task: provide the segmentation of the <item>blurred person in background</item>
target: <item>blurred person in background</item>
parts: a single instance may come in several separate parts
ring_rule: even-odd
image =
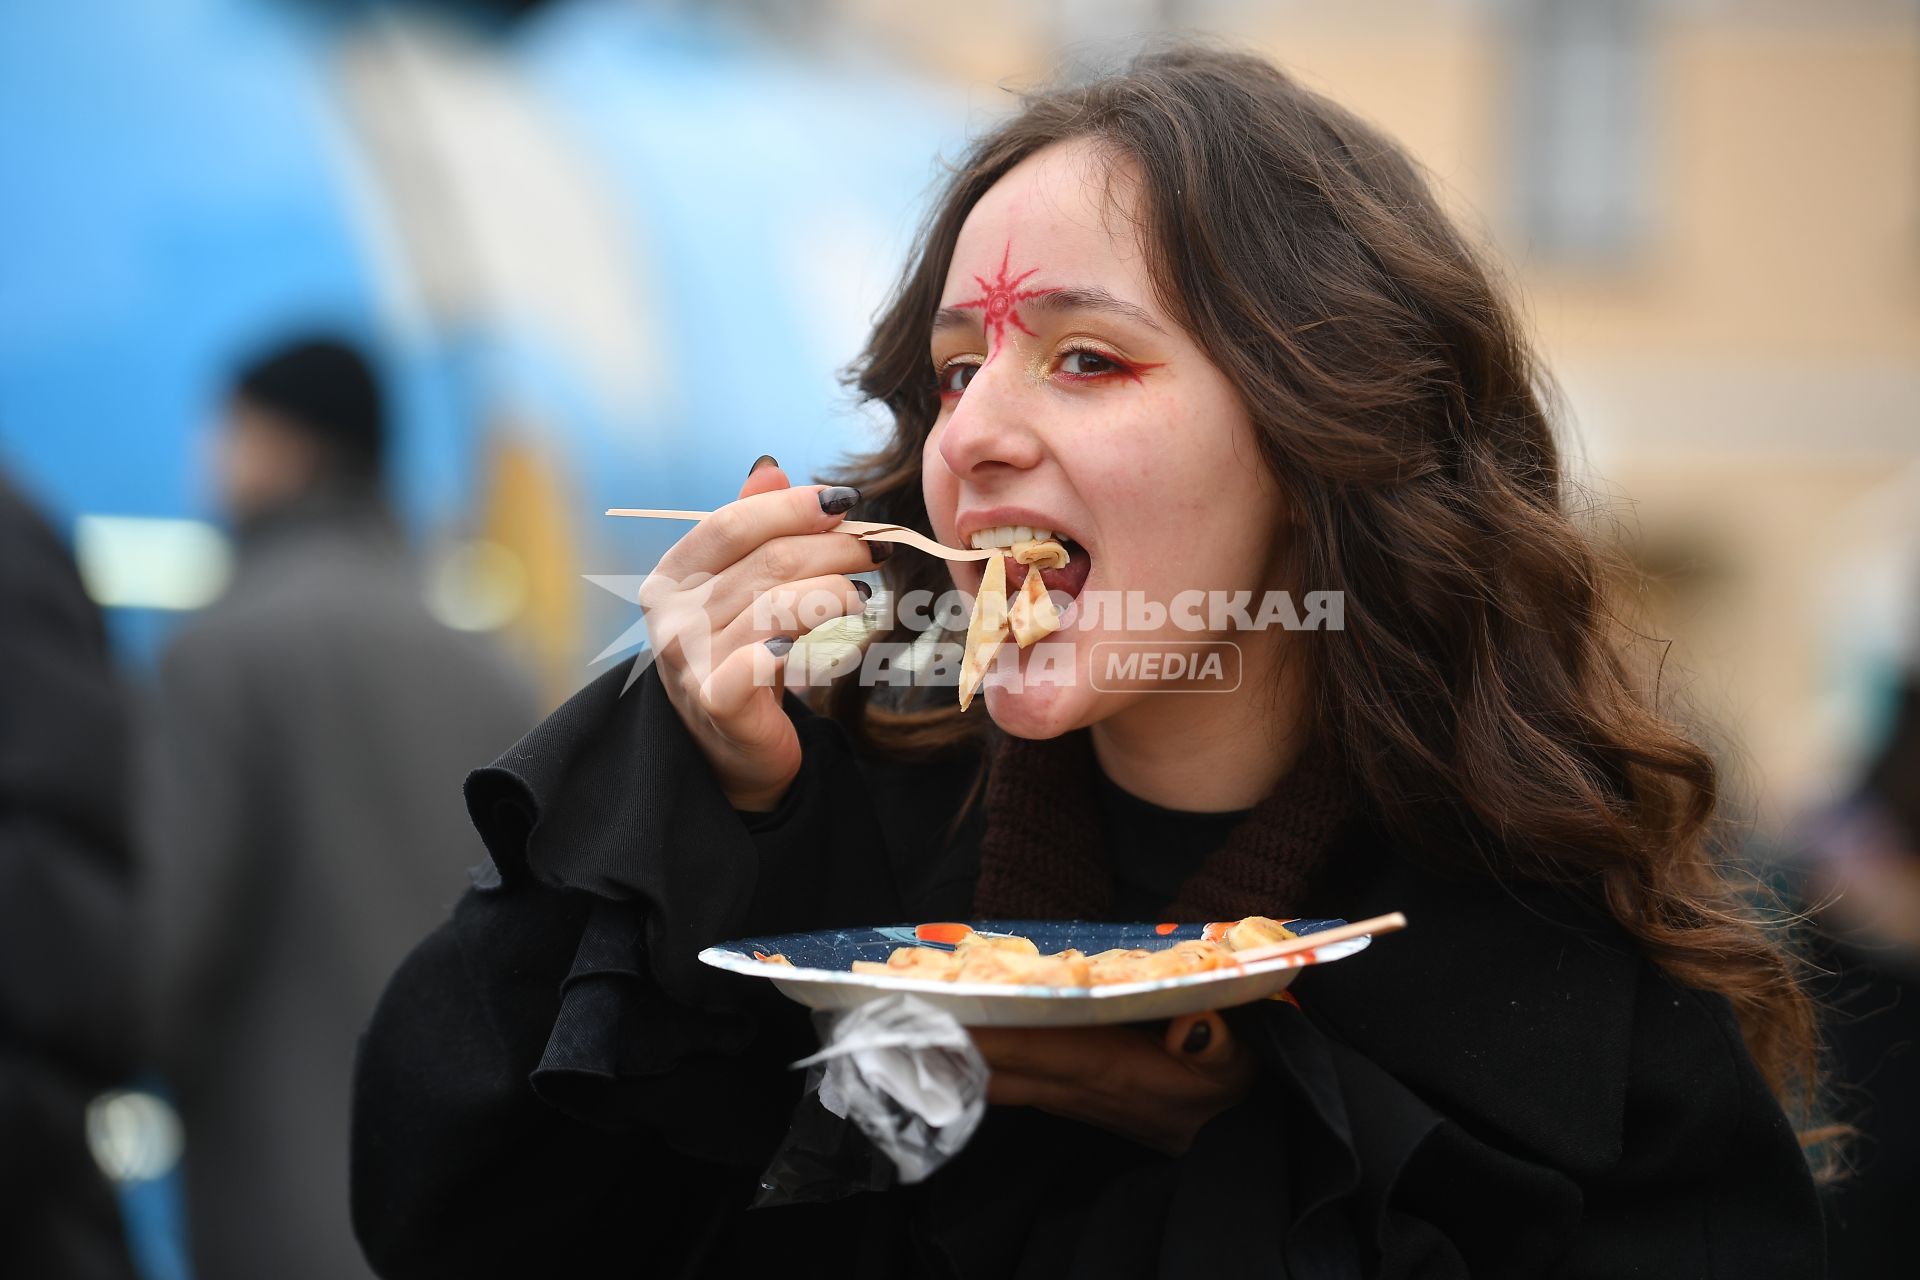
[[[87,1280],[133,1275],[110,1184],[88,1150],[85,1118],[88,1099],[130,1074],[134,1045],[125,707],[110,668],[104,629],[70,558],[54,532],[0,474],[0,1275]]]
[[[474,859],[458,788],[473,758],[511,744],[537,713],[529,686],[485,637],[453,631],[431,617],[381,483],[387,431],[381,393],[365,358],[339,341],[316,339],[287,346],[245,368],[226,408],[217,463],[222,498],[236,530],[239,566],[228,594],[182,630],[162,662],[143,780],[149,1012],[158,1064],[177,1091],[187,1135],[186,1172],[189,1242],[199,1280],[353,1276],[366,1273],[347,1221],[348,1068],[356,1039],[388,974],[414,940],[445,915],[448,879]]]
[[[1896,704],[1890,734],[1870,760],[1852,796],[1808,825],[1809,862],[1803,894],[1821,926],[1818,960],[1832,974],[1827,1040],[1839,1098],[1857,1129],[1848,1176],[1828,1190],[1834,1280],[1874,1280],[1911,1274],[1917,1244],[1913,1210],[1920,1197],[1920,663],[1910,663]]]

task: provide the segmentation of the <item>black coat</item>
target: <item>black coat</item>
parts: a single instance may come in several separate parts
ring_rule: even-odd
[[[349,1226],[346,1189],[350,1070],[355,1041],[393,967],[447,909],[472,850],[455,789],[473,761],[510,743],[538,718],[525,682],[485,637],[452,631],[429,614],[398,528],[369,494],[320,490],[256,518],[241,531],[238,571],[229,592],[179,630],[160,665],[141,755],[142,990],[156,1064],[173,1087],[186,1129],[185,1207],[195,1280],[347,1280],[368,1275]]]
[[[805,766],[780,814],[751,826],[730,809],[651,674],[623,698],[617,671],[592,685],[467,788],[471,811],[492,858],[447,922],[401,966],[363,1042],[357,1072],[352,1194],[359,1237],[383,1276],[835,1274],[1100,1277],[1141,1275],[1810,1277],[1822,1274],[1820,1211],[1793,1133],[1748,1056],[1726,1003],[1675,984],[1634,952],[1605,914],[1561,894],[1424,872],[1363,825],[1344,838],[1300,914],[1357,917],[1404,909],[1414,926],[1350,960],[1304,973],[1294,987],[1303,1008],[1265,1001],[1229,1015],[1263,1067],[1251,1098],[1212,1121],[1177,1159],[1045,1114],[995,1107],[968,1149],[924,1184],[817,1205],[746,1210],[799,1094],[789,1063],[813,1047],[807,1018],[761,983],[700,966],[699,948],[744,933],[968,916],[981,828],[976,819],[942,839],[975,773],[972,764],[911,767],[857,758],[834,723],[801,715]]]
[[[86,597],[72,562],[56,535],[0,476],[0,1275],[89,1280],[132,1276],[112,1191],[87,1147],[84,1114],[89,1097],[131,1076],[135,1054],[126,712],[110,666],[100,613]]]

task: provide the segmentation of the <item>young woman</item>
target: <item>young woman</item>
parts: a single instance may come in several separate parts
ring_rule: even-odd
[[[1379,134],[1257,59],[1186,49],[1144,57],[1119,76],[1035,97],[959,166],[859,367],[860,387],[894,414],[893,440],[834,487],[794,486],[765,458],[732,504],[679,541],[645,592],[658,663],[623,697],[624,670],[591,685],[467,789],[492,866],[392,981],[359,1061],[354,1200],[361,1239],[384,1276],[737,1274],[756,1266],[862,1275],[1818,1275],[1822,1237],[1812,1180],[1794,1132],[1813,1084],[1813,1019],[1787,959],[1721,880],[1705,842],[1716,782],[1708,757],[1648,710],[1613,643],[1595,555],[1566,516],[1559,461],[1517,322],[1405,156]],[[704,969],[697,950],[727,937],[839,925],[982,917],[1221,920],[1253,914],[1366,916],[1399,908],[1414,925],[1354,959],[1303,973],[1296,997],[1146,1028],[976,1033],[993,1071],[988,1118],[963,1154],[922,1184],[810,1206],[746,1210],[793,1111],[812,1034],[803,1011],[753,981]],[[772,688],[782,602],[826,592],[852,613],[881,548],[832,531],[858,499],[860,517],[906,524],[953,546],[1051,530],[1072,553],[1046,583],[1070,596],[1055,677],[994,686],[964,715],[947,687],[910,693],[843,680],[816,715]],[[1204,608],[1144,629],[1096,593],[1248,599],[1340,592],[1344,629],[1291,630]],[[1234,642],[1239,682],[1114,686],[1094,667],[1102,643]],[[978,587],[981,568],[897,550],[882,570],[896,592]]]

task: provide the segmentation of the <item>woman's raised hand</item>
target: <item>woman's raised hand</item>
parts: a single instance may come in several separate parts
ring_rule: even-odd
[[[826,621],[863,610],[870,588],[846,575],[872,569],[892,548],[832,532],[859,497],[851,487],[793,486],[772,457],[762,457],[750,473],[737,499],[701,522],[670,550],[639,590],[649,636],[669,699],[709,762],[733,808],[760,812],[776,807],[800,768],[800,747],[793,725],[781,708],[781,661],[797,636]]]

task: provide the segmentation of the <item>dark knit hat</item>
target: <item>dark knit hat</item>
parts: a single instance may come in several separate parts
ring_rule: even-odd
[[[364,475],[379,474],[387,434],[382,394],[365,357],[351,345],[333,338],[315,337],[279,347],[243,368],[237,379],[237,391],[249,402],[272,413],[322,443],[340,469]]]

